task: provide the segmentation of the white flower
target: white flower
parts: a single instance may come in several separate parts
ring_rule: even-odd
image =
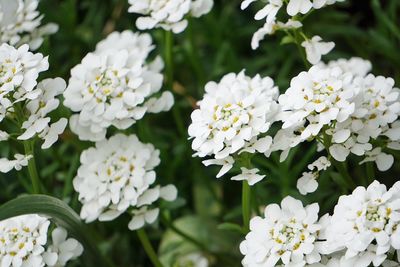
[[[243,71],[238,74],[232,73],[225,75],[219,83],[209,82],[205,88],[206,92],[203,98],[199,103],[199,108],[191,113],[192,122],[188,130],[190,138],[193,138],[192,148],[196,151],[195,156],[203,157],[208,156],[212,156],[218,161],[209,161],[203,162],[208,165],[214,164],[225,166],[224,170],[219,173],[218,177],[225,173],[232,167],[233,163],[230,157],[236,153],[245,152],[252,152],[256,151],[264,153],[268,150],[271,145],[272,141],[271,137],[260,136],[268,131],[272,123],[276,120],[275,116],[278,111],[278,107],[276,100],[278,93],[278,89],[274,84],[272,79],[268,77],[262,78],[258,75],[253,78],[246,76]]]
[[[232,168],[234,163],[234,159],[231,157],[227,157],[223,159],[211,159],[202,161],[202,162],[205,166],[214,165],[218,165],[222,166],[222,167],[216,177],[216,178],[220,178],[221,177],[225,174]]]
[[[312,64],[314,65],[320,62],[321,58],[322,55],[326,55],[327,54],[334,48],[335,44],[332,42],[322,42],[322,38],[319,36],[313,36],[311,39],[303,41],[301,45],[305,48],[307,60]],[[303,1],[301,0],[291,0],[291,2],[296,1]]]
[[[326,65],[322,62],[318,63],[322,66],[331,67],[329,68],[335,67],[339,67],[341,68],[343,72],[349,72],[353,74],[354,76],[358,76],[365,77],[372,69],[372,65],[370,61],[357,57],[353,57],[349,59],[344,59],[342,58],[337,60],[329,61]]]
[[[36,97],[38,93],[34,88],[37,84],[36,80],[40,72],[44,71],[48,69],[48,63],[47,56],[45,59],[41,53],[34,54],[28,51],[28,45],[23,45],[17,49],[6,44],[2,44],[0,47],[0,118],[1,121],[7,113],[8,109],[16,102],[23,101],[27,99],[31,99]]]
[[[26,131],[17,138],[20,140],[27,140],[31,138],[36,134],[45,141],[42,146],[42,150],[48,148],[58,140],[58,136],[63,132],[67,124],[67,118],[62,118],[55,123],[49,125],[51,118],[47,115],[59,106],[60,101],[56,97],[64,92],[66,85],[65,81],[59,77],[55,79],[45,79],[38,84],[36,89],[39,93],[37,97],[27,103],[26,108],[30,114],[28,120],[22,124],[22,128]]]
[[[67,262],[80,256],[83,252],[83,246],[76,240],[72,238],[67,238],[67,232],[64,228],[58,227],[52,231],[52,245],[48,246],[47,250],[43,255],[44,262],[49,266],[54,267],[61,267],[65,266]]]
[[[317,203],[304,207],[300,201],[288,196],[283,199],[280,207],[276,204],[271,204],[266,207],[264,214],[265,218],[259,217],[254,217],[250,222],[250,232],[246,235],[246,239],[240,245],[240,251],[245,256],[241,264],[246,267],[273,267],[281,260],[284,266],[305,266],[308,264],[319,262],[321,258],[318,248],[318,233],[321,229],[321,225],[318,222],[318,215],[319,207]]]
[[[27,166],[28,165],[28,161],[34,156],[30,155],[27,155],[15,154],[14,157],[15,158],[14,160],[10,160],[6,158],[0,158],[0,172],[5,173],[6,173],[14,169],[18,171],[21,170],[23,166]]]
[[[63,104],[79,114],[71,115],[70,122],[71,130],[78,134],[81,140],[98,141],[104,139],[108,127],[114,126],[120,129],[126,129],[143,117],[146,112],[156,112],[168,110],[173,105],[173,98],[171,93],[163,93],[160,99],[154,95],[161,89],[163,77],[160,72],[163,64],[159,58],[149,64],[145,62],[148,54],[153,48],[149,34],[139,35],[127,32],[119,33],[114,33],[104,41],[100,42],[96,51],[85,56],[81,63],[72,69],[69,84],[64,94],[65,100]],[[116,47],[112,48],[112,43],[117,43]]]
[[[309,12],[312,9],[313,5],[311,1],[309,0],[290,0],[287,6],[287,12],[290,16],[294,16],[298,14],[298,13],[305,14]]]
[[[2,240],[2,244],[0,247],[0,265],[3,267],[21,267],[44,266],[42,254],[45,250],[45,246],[47,242],[47,233],[50,222],[48,219],[35,215],[24,215],[22,216],[14,217],[0,222],[0,239]]]
[[[369,266],[372,262],[373,266],[378,266],[384,261],[389,250],[394,249],[398,250],[400,247],[400,233],[398,225],[400,224],[400,184],[398,181],[388,192],[386,186],[375,181],[366,188],[360,186],[356,188],[351,195],[341,196],[335,208],[325,235],[327,241],[324,247],[325,252],[330,253],[343,250],[345,251],[345,259],[358,259],[362,258],[364,264],[359,266]]]
[[[209,12],[213,5],[213,0],[145,0],[139,1],[133,0],[129,0],[130,8],[129,6],[128,12],[137,13],[144,15],[136,20],[136,26],[141,30],[151,29],[161,27],[166,30],[170,30],[176,33],[183,32],[188,23],[185,17],[189,14],[195,17],[199,17]]]
[[[329,160],[324,156],[323,156],[319,158],[314,162],[313,163],[308,165],[309,172],[304,172],[302,176],[298,179],[297,183],[297,187],[300,193],[304,195],[314,192],[318,187],[318,182],[315,180],[319,177],[319,172],[326,169],[331,166],[331,164]]]
[[[207,267],[209,266],[209,262],[207,258],[202,254],[198,252],[193,252],[188,254],[181,256],[180,255],[174,264],[173,267]]]
[[[281,116],[283,123],[283,129],[301,126],[305,128],[301,130],[301,139],[305,140],[311,137],[317,136],[325,125],[330,125],[334,122],[342,122],[349,118],[353,113],[356,105],[352,102],[355,92],[352,82],[352,75],[349,73],[343,73],[339,67],[329,68],[322,68],[319,66],[313,66],[306,72],[302,72],[291,80],[290,87],[284,94],[279,97],[279,102],[284,112]]]
[[[9,134],[5,131],[1,131],[0,129],[0,142],[3,141],[4,141],[8,140],[9,136]]]
[[[260,20],[266,18],[266,23],[270,23],[274,22],[277,14],[279,10],[282,6],[283,4],[282,0],[271,0],[267,2],[267,4],[262,9],[257,12],[254,18],[257,20]],[[243,9],[247,8],[251,1],[246,0],[242,2],[241,8]]]
[[[359,163],[362,164],[366,162],[375,162],[377,166],[380,171],[386,171],[391,168],[394,162],[394,158],[392,155],[382,152],[382,150],[379,146],[371,151],[369,151],[365,153],[365,158]]]
[[[39,2],[38,0],[17,0],[13,1],[0,1],[0,41],[3,43],[8,43],[15,46],[19,46],[28,42],[31,49],[35,50],[42,44],[44,36],[54,33],[58,30],[57,25],[50,23],[43,26],[40,26],[43,16],[39,13],[37,9]]]
[[[109,221],[114,219],[129,209],[132,208],[139,210],[147,209],[147,206],[160,198],[170,201],[176,198],[176,190],[174,186],[157,187],[153,188],[149,187],[155,182],[156,175],[153,169],[160,163],[159,152],[150,144],[142,144],[135,135],[126,136],[121,134],[117,134],[109,139],[96,143],[96,147],[89,148],[81,153],[81,165],[78,170],[78,174],[73,181],[74,188],[79,194],[79,199],[83,204],[80,215],[87,222],[91,222],[97,219],[101,221]]]
[[[262,175],[256,174],[260,171],[257,168],[249,169],[242,167],[241,169],[242,173],[238,175],[232,177],[231,180],[241,181],[246,180],[250,186],[251,186],[262,180],[265,176],[266,175]]]

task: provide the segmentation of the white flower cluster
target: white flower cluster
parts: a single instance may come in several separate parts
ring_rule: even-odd
[[[72,69],[68,87],[64,93],[65,100],[63,104],[78,113],[70,117],[70,128],[78,135],[81,140],[99,141],[105,138],[108,127],[114,126],[120,129],[126,129],[144,116],[146,112],[155,113],[168,110],[172,107],[174,100],[171,92],[165,92],[158,96],[164,78],[160,72],[163,67],[163,61],[158,57],[153,61],[147,64],[148,55],[154,47],[150,35],[133,33],[129,31],[120,33],[114,32],[97,45],[96,51],[85,56],[81,63]]]
[[[393,156],[383,152],[382,148],[400,149],[400,125],[397,120],[400,114],[399,89],[394,87],[393,79],[367,74],[371,67],[370,63],[357,58],[347,60],[339,60],[326,65],[322,64],[311,67],[308,72],[303,72],[292,79],[289,90],[279,97],[279,103],[283,111],[281,117],[283,123],[282,130],[275,136],[274,143],[276,150],[283,150],[286,156],[289,149],[301,142],[315,138],[328,150],[332,157],[338,161],[345,161],[350,153],[365,157],[361,163],[369,161],[375,161],[379,170],[384,171],[390,168],[394,161]]]
[[[223,167],[216,177],[220,177],[232,168],[234,163],[233,156],[237,155],[243,152],[255,153],[253,152],[268,153],[272,142],[272,137],[266,134],[272,123],[276,121],[276,115],[279,110],[276,100],[279,92],[272,79],[268,77],[263,78],[258,75],[253,78],[247,77],[243,71],[238,74],[231,73],[224,76],[219,83],[213,82],[209,82],[205,87],[206,92],[202,100],[198,102],[199,108],[191,114],[192,122],[188,130],[190,138],[193,138],[192,148],[196,151],[195,156],[203,157],[210,156],[215,158],[203,161],[206,166],[211,164],[222,165]],[[241,176],[236,176],[234,180],[241,180],[251,178],[249,182],[253,184],[264,177],[256,174],[257,170],[249,170],[243,167]]]
[[[159,209],[150,206],[160,198],[169,201],[173,201],[176,197],[177,193],[176,188],[172,185],[150,187],[155,183],[156,175],[154,168],[160,163],[159,152],[150,144],[142,144],[135,135],[126,136],[121,134],[117,134],[109,139],[97,142],[95,147],[90,148],[84,151],[81,155],[81,165],[78,170],[78,174],[73,181],[74,188],[79,194],[79,199],[83,204],[80,215],[86,222],[91,222],[97,219],[101,221],[109,221],[114,219],[128,210],[134,216],[128,225],[131,230],[140,228],[146,223],[151,223],[155,221],[158,216]]]
[[[1,43],[9,43],[9,44],[17,47],[27,42],[32,50],[36,50],[42,44],[44,36],[55,33],[58,29],[58,25],[51,23],[41,26],[41,21],[43,17],[37,10],[39,0],[15,0],[11,1],[0,1],[0,39]]]
[[[16,124],[21,124],[21,128],[24,132],[16,138],[20,140],[27,140],[37,136],[45,141],[42,145],[43,150],[48,148],[57,141],[58,137],[64,130],[67,123],[67,119],[63,118],[56,122],[50,124],[51,120],[48,114],[59,106],[59,101],[56,97],[62,93],[66,86],[65,82],[61,78],[51,79],[46,79],[37,84],[37,80],[39,73],[48,69],[48,59],[39,53],[34,54],[28,51],[28,45],[23,45],[17,49],[7,44],[0,45],[0,123],[7,119],[13,120]],[[16,161],[4,159],[1,160],[1,171],[11,170],[13,168],[20,169],[20,166],[24,166],[30,155],[26,155],[26,158],[16,155]],[[4,141],[8,139],[9,134],[2,130],[0,141]]]
[[[336,2],[340,2],[345,0],[318,0],[314,1],[308,0],[291,0],[287,1],[279,0],[267,0],[264,7],[255,14],[255,20],[265,20],[264,26],[257,31],[253,36],[251,44],[253,49],[257,49],[259,46],[259,42],[265,38],[265,35],[271,35],[280,30],[295,30],[302,27],[302,24],[299,19],[300,14],[304,15],[312,11],[312,9],[319,9],[328,5],[332,5]],[[334,46],[334,42],[323,42],[321,36],[314,36],[310,39],[303,35],[304,40],[301,45],[305,48],[308,61],[312,64],[316,64],[321,60],[321,56],[330,52]],[[277,20],[278,12],[283,9],[286,5],[286,14],[290,17],[286,23]],[[241,9],[245,9],[253,2],[262,2],[255,0],[244,0],[241,5]]]
[[[36,215],[21,215],[23,216],[14,217],[0,222],[0,265],[3,267],[39,267],[43,266],[56,267],[60,267],[65,266],[67,262],[80,256],[83,251],[82,245],[76,240],[72,238],[67,238],[67,233],[65,229],[61,228],[55,228],[52,232],[52,244],[48,240],[48,230],[50,223],[49,219]]]
[[[400,209],[400,182],[398,182],[391,188],[387,191],[386,186],[375,181],[367,188],[361,187],[357,187],[351,195],[341,196],[334,210],[333,215],[329,218],[325,233],[326,243],[324,247],[327,253],[335,253],[342,252],[345,260],[358,263],[354,266],[379,266],[386,260],[387,254],[395,250],[400,251]]]
[[[387,190],[385,185],[375,181],[368,188],[360,187],[356,188],[351,195],[341,196],[332,216],[327,214],[318,220],[319,204],[314,204],[304,207],[301,202],[290,197],[283,198],[280,208],[277,204],[271,204],[266,207],[264,217],[254,217],[250,222],[250,231],[240,246],[240,250],[244,257],[242,264],[249,267],[271,267],[275,266],[290,267],[301,267],[305,266],[318,267],[338,267],[399,266],[399,263],[388,259],[388,255],[399,254],[400,250],[400,182],[396,183],[391,189]]]
[[[130,7],[127,12],[142,14],[143,15],[136,20],[136,25],[138,29],[143,30],[156,28],[160,27],[166,30],[170,30],[175,33],[179,33],[185,30],[188,24],[186,17],[188,15],[195,17],[199,17],[210,12],[213,5],[213,0],[136,0],[129,0]]]
[[[246,239],[240,244],[240,251],[245,256],[241,264],[246,267],[272,267],[277,265],[280,261],[286,266],[294,266],[299,267],[321,261],[320,246],[318,239],[319,232],[322,228],[322,224],[318,222],[319,205],[316,203],[304,207],[300,201],[288,196],[282,200],[280,208],[278,204],[270,204],[265,208],[264,217],[255,217],[250,220],[250,232],[246,235]]]

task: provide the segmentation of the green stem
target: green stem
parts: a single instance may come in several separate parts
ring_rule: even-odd
[[[23,142],[25,153],[27,155],[32,155],[32,157],[28,162],[28,170],[31,180],[34,195],[35,194],[40,194],[41,192],[40,187],[40,182],[37,170],[36,165],[34,154],[34,141],[27,140]]]
[[[190,47],[188,47],[190,60],[194,71],[196,74],[198,82],[199,93],[203,93],[203,85],[204,87],[206,81],[204,69],[199,55],[199,49],[196,49],[195,41],[193,33],[192,25],[192,21],[190,19],[187,31],[189,42],[188,41],[189,46]]]
[[[151,261],[155,267],[163,267],[163,266],[159,260],[157,255],[151,244],[147,235],[144,229],[139,229],[138,231],[137,229],[137,234],[140,240],[143,247]]]
[[[173,50],[173,33],[170,31],[165,31],[165,53],[166,73],[167,87],[172,93],[173,91],[174,75]],[[183,117],[181,116],[178,104],[176,103],[172,106],[172,111],[175,122],[179,132],[182,136],[186,136],[186,129],[182,120]]]
[[[311,64],[307,61],[306,54],[304,49],[301,45],[302,42],[301,41],[304,37],[304,33],[297,30],[295,30],[294,33],[294,39],[300,55],[302,59],[304,65],[308,70],[311,66]]]
[[[247,181],[243,181],[242,186],[242,207],[243,225],[244,229],[247,233],[249,230],[249,225],[251,213],[251,192],[250,187]]]

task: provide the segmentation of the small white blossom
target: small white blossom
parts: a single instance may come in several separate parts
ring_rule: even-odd
[[[79,114],[71,115],[70,122],[71,130],[77,134],[81,140],[99,141],[105,138],[108,127],[114,126],[120,129],[126,129],[144,116],[146,112],[156,112],[169,110],[174,102],[171,92],[165,92],[159,97],[155,96],[161,89],[163,77],[160,72],[163,66],[162,60],[158,58],[152,62],[146,63],[147,56],[153,47],[149,34],[138,35],[131,32],[113,33],[105,40],[99,43],[95,52],[85,56],[81,63],[72,69],[69,84],[64,94],[65,100],[63,104]]]
[[[379,266],[385,260],[389,250],[400,248],[400,234],[399,230],[400,218],[400,184],[398,181],[390,190],[386,190],[386,186],[375,181],[366,188],[359,186],[349,195],[340,197],[325,233],[326,242],[324,249],[325,254],[344,250],[345,254],[344,259],[354,261],[361,261],[364,263],[354,266],[361,266],[366,267],[370,265]]]
[[[151,29],[161,27],[166,30],[170,30],[177,34],[184,31],[188,23],[185,17],[190,14],[195,17],[199,17],[209,12],[213,5],[213,0],[145,0],[139,1],[133,0],[129,0],[130,7],[127,12],[143,14],[144,16],[139,17],[136,21],[136,26],[141,30]]]
[[[372,65],[370,61],[357,57],[353,57],[349,59],[343,59],[343,58],[336,60],[329,61],[326,65],[322,62],[318,63],[322,66],[333,68],[334,67],[339,67],[341,68],[343,72],[349,72],[353,74],[354,76],[358,76],[365,77],[372,69]]]
[[[58,227],[52,231],[52,244],[48,246],[47,251],[43,253],[43,259],[47,266],[52,267],[61,267],[66,266],[67,262],[71,260],[75,259],[80,256],[83,252],[83,246],[76,240],[72,238],[67,238],[67,232],[64,228]]]
[[[242,173],[238,175],[232,177],[231,180],[241,181],[246,180],[250,186],[251,186],[262,180],[265,176],[265,175],[258,175],[259,169],[255,168],[253,169],[249,169],[242,167],[241,170]]]
[[[22,167],[26,166],[28,165],[28,161],[34,156],[30,155],[27,155],[15,154],[14,157],[15,158],[14,160],[10,160],[6,158],[0,158],[0,172],[5,173],[6,173],[14,169],[18,171],[22,169]]]
[[[53,23],[50,23],[40,27],[43,16],[38,11],[37,9],[39,2],[38,0],[16,0],[14,1],[0,1],[0,41],[3,43],[9,43],[10,45],[19,46],[23,44],[28,43],[32,50],[36,50],[42,44],[44,36],[55,33],[58,29],[57,25]]]
[[[311,1],[309,0],[290,0],[287,6],[287,12],[290,16],[294,16],[298,14],[298,13],[305,14],[309,12],[312,9],[313,5]]]
[[[332,42],[322,42],[322,38],[319,36],[313,36],[311,39],[303,41],[301,45],[305,48],[307,60],[312,64],[314,65],[320,62],[321,58],[322,55],[326,55],[327,54],[334,48],[335,44]]]
[[[264,218],[258,216],[251,219],[250,224],[250,232],[246,235],[246,239],[240,244],[240,251],[245,256],[241,264],[246,267],[273,267],[281,260],[284,267],[295,266],[301,267],[318,262],[322,259],[319,252],[318,238],[318,234],[322,226],[318,222],[319,205],[315,203],[304,207],[300,201],[288,196],[283,199],[280,207],[276,204],[270,204],[265,209]]]
[[[152,209],[154,213],[149,213],[148,206],[160,198],[170,201],[175,200],[177,192],[174,186],[157,187],[151,188],[151,186],[155,181],[156,175],[153,169],[160,163],[159,152],[150,144],[142,144],[135,135],[126,136],[121,134],[117,134],[109,139],[96,143],[96,147],[89,148],[81,153],[81,165],[78,170],[78,174],[73,181],[74,188],[79,194],[79,199],[83,204],[80,215],[87,222],[91,222],[97,219],[101,221],[109,221],[114,219],[129,209],[133,209],[133,213],[136,217],[140,215],[147,222],[151,222],[156,209]],[[129,229],[138,224],[136,221],[130,224]]]
[[[324,156],[323,156],[319,158],[314,162],[313,163],[308,165],[309,172],[304,172],[302,176],[298,179],[297,183],[297,187],[300,193],[304,195],[314,192],[318,187],[318,182],[315,180],[319,177],[319,172],[326,169],[331,166],[331,164],[329,160]]]

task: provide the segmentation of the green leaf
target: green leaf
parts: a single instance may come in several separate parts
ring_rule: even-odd
[[[288,35],[286,36],[284,36],[281,40],[280,44],[282,45],[286,44],[295,43],[294,39],[290,36]]]
[[[17,216],[29,214],[38,214],[50,217],[56,224],[65,228],[68,230],[69,234],[79,240],[85,248],[84,256],[83,257],[90,266],[109,267],[113,265],[100,253],[97,247],[91,239],[90,231],[86,225],[82,223],[79,216],[64,202],[54,197],[43,195],[27,195],[11,200],[0,206],[0,221]]]
[[[217,228],[220,230],[225,230],[230,231],[237,232],[241,234],[245,234],[242,227],[240,225],[232,223],[221,223],[223,224],[219,224]]]

